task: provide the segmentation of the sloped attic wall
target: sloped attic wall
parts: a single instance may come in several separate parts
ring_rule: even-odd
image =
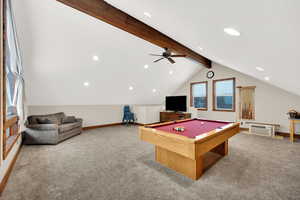
[[[255,121],[269,123],[280,124],[280,132],[289,132],[289,122],[287,113],[289,109],[295,109],[300,111],[300,96],[294,94],[267,83],[254,78],[247,75],[223,66],[219,64],[213,62],[212,65],[215,75],[213,79],[207,79],[206,74],[208,70],[204,70],[196,74],[188,81],[177,91],[173,95],[186,95],[190,98],[190,82],[208,81],[208,111],[198,111],[198,117],[203,118],[219,120],[235,121],[238,120],[239,106],[239,92],[237,88],[236,93],[236,112],[228,112],[212,111],[213,105],[212,80],[222,79],[236,77],[236,86],[256,86],[255,93],[255,113],[256,117]],[[188,105],[190,111],[195,110]],[[296,128],[298,132],[300,126]]]
[[[53,0],[45,0],[41,1],[31,0],[21,1],[13,0],[19,36],[21,44],[25,69],[27,96],[28,105],[95,105],[118,104],[161,104],[164,100],[164,96],[172,93],[190,77],[203,68],[200,64],[184,58],[178,58],[176,64],[172,65],[166,61],[151,63],[155,59],[147,54],[152,53],[161,53],[162,49],[136,37],[57,2]],[[94,61],[92,56],[98,56],[100,61]],[[89,87],[84,86],[84,82],[89,82]],[[150,65],[148,69],[143,68],[146,64]],[[134,90],[128,90],[131,85]]]
[[[198,52],[210,59],[216,62],[261,80],[266,76],[270,77],[269,83],[286,90],[294,93],[300,95],[299,75],[300,71],[299,64],[299,58],[300,28],[299,24],[300,12],[300,0],[253,0],[249,1],[233,0],[228,1],[212,0],[194,0],[190,1],[176,0],[169,1],[155,0],[106,0],[107,2],[154,27]],[[231,37],[222,31],[229,26],[236,29],[241,33],[240,37]],[[153,16],[150,18],[145,16],[144,11],[149,13]],[[254,68],[259,67],[264,68],[264,72],[259,71]]]

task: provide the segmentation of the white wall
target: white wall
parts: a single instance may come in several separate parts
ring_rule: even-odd
[[[155,123],[160,121],[159,116],[160,118],[160,112],[164,110],[164,106],[162,105],[136,105],[134,106],[133,107],[133,112],[137,113],[136,114],[138,123],[145,124]]]
[[[255,95],[255,105],[256,121],[261,122],[275,123],[281,125],[280,131],[285,132],[289,132],[289,123],[287,113],[289,109],[295,109],[300,111],[300,97],[298,96],[264,82],[228,68],[214,62],[212,69],[215,73],[215,77],[211,80],[206,79],[206,74],[209,69],[204,69],[198,73],[191,79],[180,88],[175,94],[180,95],[190,95],[190,82],[204,81],[208,80],[208,111],[198,111],[198,116],[210,119],[223,120],[238,120],[238,96],[239,96],[237,88],[236,92],[236,108],[237,112],[222,112],[212,111],[212,80],[215,79],[231,78],[234,77],[236,78],[236,86],[256,86]]]
[[[123,113],[123,105],[67,105],[63,106],[28,106],[28,111],[29,115],[33,115],[48,114],[58,112],[64,112],[68,115],[73,115],[83,119],[83,127],[91,126],[109,124],[114,123],[118,123],[122,121]],[[138,120],[136,121],[139,123],[145,124],[157,122],[159,121],[159,112],[163,109],[161,105],[132,105],[131,108],[134,113],[135,113]]]

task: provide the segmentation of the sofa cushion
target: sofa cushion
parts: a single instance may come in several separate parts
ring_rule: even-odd
[[[33,125],[34,124],[57,124],[57,125],[61,124],[61,121],[55,117],[51,116],[47,116],[43,117],[35,117]]]
[[[57,119],[53,119],[43,118],[38,118],[36,119],[38,124],[57,124]]]
[[[28,125],[27,127],[28,129],[26,130],[30,129],[35,130],[40,130],[44,131],[49,130],[58,130],[58,125],[56,124],[31,124],[33,125]],[[47,132],[41,132],[42,135],[44,133],[47,134]]]
[[[75,116],[68,116],[62,119],[62,124],[71,123],[75,123],[76,121],[76,120]]]
[[[45,119],[49,119],[53,121],[54,123],[59,125],[62,124],[62,119],[65,118],[65,114],[62,112],[58,113],[57,113],[45,115],[33,115],[28,117],[28,123],[31,124],[39,124],[37,120],[38,119],[44,120]]]
[[[61,125],[63,120],[66,116],[65,113],[61,112],[60,113],[56,113],[52,115],[59,120],[59,121]]]
[[[73,129],[81,127],[81,123],[75,122],[77,123],[69,123],[63,124],[59,126],[59,133],[61,133],[69,131]]]

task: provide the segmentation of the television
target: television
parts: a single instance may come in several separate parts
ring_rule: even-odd
[[[169,111],[182,112],[186,112],[187,110],[187,96],[167,96],[166,99],[166,103],[165,107],[166,105],[166,110]]]

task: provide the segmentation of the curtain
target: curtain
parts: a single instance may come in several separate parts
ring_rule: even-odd
[[[25,118],[24,104],[25,98],[25,89],[24,74],[21,56],[18,39],[17,34],[16,26],[14,21],[13,10],[11,3],[11,0],[5,0],[6,10],[5,16],[6,30],[5,50],[6,60],[6,71],[12,75],[14,80],[13,83],[13,90],[11,94],[12,96],[12,103],[16,110],[19,117],[21,121]]]
[[[255,118],[255,96],[254,98],[255,92],[255,88],[247,87],[249,88],[245,87],[247,88],[240,88],[240,102],[241,108],[240,112],[241,116],[241,119],[245,119],[254,120]]]

